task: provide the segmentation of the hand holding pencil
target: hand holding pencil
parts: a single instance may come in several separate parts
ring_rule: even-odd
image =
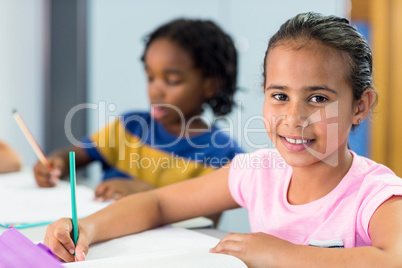
[[[62,158],[56,157],[54,158],[50,158],[48,159],[52,169],[50,170],[44,165],[40,162],[40,161],[36,163],[33,169],[34,171],[34,175],[37,183],[39,187],[53,187],[57,185],[60,179],[61,173],[62,175],[62,170],[64,170],[64,161]]]
[[[37,184],[41,187],[52,187],[57,185],[61,175],[61,172],[64,168],[64,161],[60,158],[48,159],[45,155],[25,123],[19,113],[14,109],[13,114],[14,118],[33,149],[35,153],[39,159],[39,162],[35,165],[34,170],[35,177]]]
[[[53,223],[48,226],[44,240],[44,242],[51,250],[57,254],[59,258],[67,262],[78,261],[85,261],[85,256],[88,252],[89,243],[87,233],[83,227],[78,225],[76,195],[76,173],[75,152],[70,150],[69,155],[70,187],[71,187],[71,205],[72,217],[71,219],[63,218]]]

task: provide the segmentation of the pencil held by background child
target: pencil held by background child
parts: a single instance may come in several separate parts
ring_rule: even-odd
[[[17,111],[18,110],[13,110],[13,116],[15,120],[19,126],[25,137],[34,151],[38,158],[41,165],[37,172],[44,174],[48,174],[45,179],[37,180],[38,185],[41,187],[52,187],[57,185],[59,178],[60,174],[60,170],[58,167],[58,163],[52,163],[48,160],[43,151],[29,129],[25,122]]]

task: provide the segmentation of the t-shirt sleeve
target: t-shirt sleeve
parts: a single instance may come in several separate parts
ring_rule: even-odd
[[[118,153],[119,144],[118,133],[122,129],[121,125],[120,120],[116,120],[91,135],[86,137],[81,140],[82,145],[92,160],[96,161],[100,161],[105,169],[109,166],[113,166],[114,159],[117,159]]]
[[[230,192],[233,198],[236,202],[238,204],[242,207],[246,207],[246,202],[243,195],[244,189],[244,179],[248,176],[246,175],[247,171],[243,165],[245,160],[246,160],[247,154],[241,153],[243,154],[237,154],[233,159],[230,165],[229,174],[229,180],[228,180]]]
[[[270,188],[274,186],[268,178],[282,176],[284,169],[276,169],[273,163],[279,163],[279,153],[277,153],[276,149],[263,149],[250,153],[245,153],[237,154],[232,161],[230,167],[228,184],[229,182],[229,189],[234,200],[242,207],[249,209],[254,207],[257,196],[265,195],[267,189],[265,187],[263,192],[261,192],[261,184],[263,180],[265,185]],[[281,173],[274,173],[279,170]]]
[[[121,153],[126,151],[120,146],[126,146],[128,143],[126,135],[124,117],[127,117],[131,115],[136,116],[138,115],[133,113],[121,116],[117,119],[91,135],[82,139],[81,142],[84,148],[92,160],[101,162],[104,173],[103,176],[103,180],[119,177],[118,178],[132,179],[124,170],[120,170],[117,166]]]
[[[365,242],[371,243],[369,232],[369,224],[372,217],[376,210],[386,201],[393,196],[402,196],[402,186],[400,181],[401,179],[393,175],[388,174],[383,176],[382,180],[377,182],[374,178],[372,182],[365,186],[365,192],[367,196],[362,203],[360,210],[360,223],[357,227],[365,233],[364,237],[368,240]]]

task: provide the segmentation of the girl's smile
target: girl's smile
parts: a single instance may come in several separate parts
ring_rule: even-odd
[[[290,151],[299,152],[305,150],[306,150],[307,147],[312,145],[315,140],[313,139],[308,139],[301,137],[286,137],[278,135],[280,138],[284,146],[285,147]]]

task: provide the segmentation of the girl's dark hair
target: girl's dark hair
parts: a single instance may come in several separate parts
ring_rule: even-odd
[[[350,25],[347,19],[334,16],[324,16],[321,14],[308,12],[310,13],[305,13],[299,14],[285,22],[275,34],[270,39],[264,60],[264,85],[265,83],[265,75],[266,62],[269,52],[278,45],[282,45],[289,41],[296,40],[316,40],[327,46],[343,51],[347,57],[349,65],[349,72],[348,79],[353,91],[354,100],[359,100],[366,89],[371,88],[375,95],[374,105],[377,101],[377,93],[372,84],[372,55],[370,47],[364,37],[358,32],[356,28]]]
[[[230,36],[223,32],[216,24],[208,20],[177,19],[159,27],[145,39],[146,44],[144,52],[141,58],[144,63],[146,53],[151,43],[157,39],[162,38],[167,38],[175,42],[192,56],[195,67],[201,70],[205,78],[216,78],[219,87],[214,97],[205,101],[211,106],[216,117],[230,113],[234,104],[233,97],[236,90],[237,70],[237,53],[233,42]]]

